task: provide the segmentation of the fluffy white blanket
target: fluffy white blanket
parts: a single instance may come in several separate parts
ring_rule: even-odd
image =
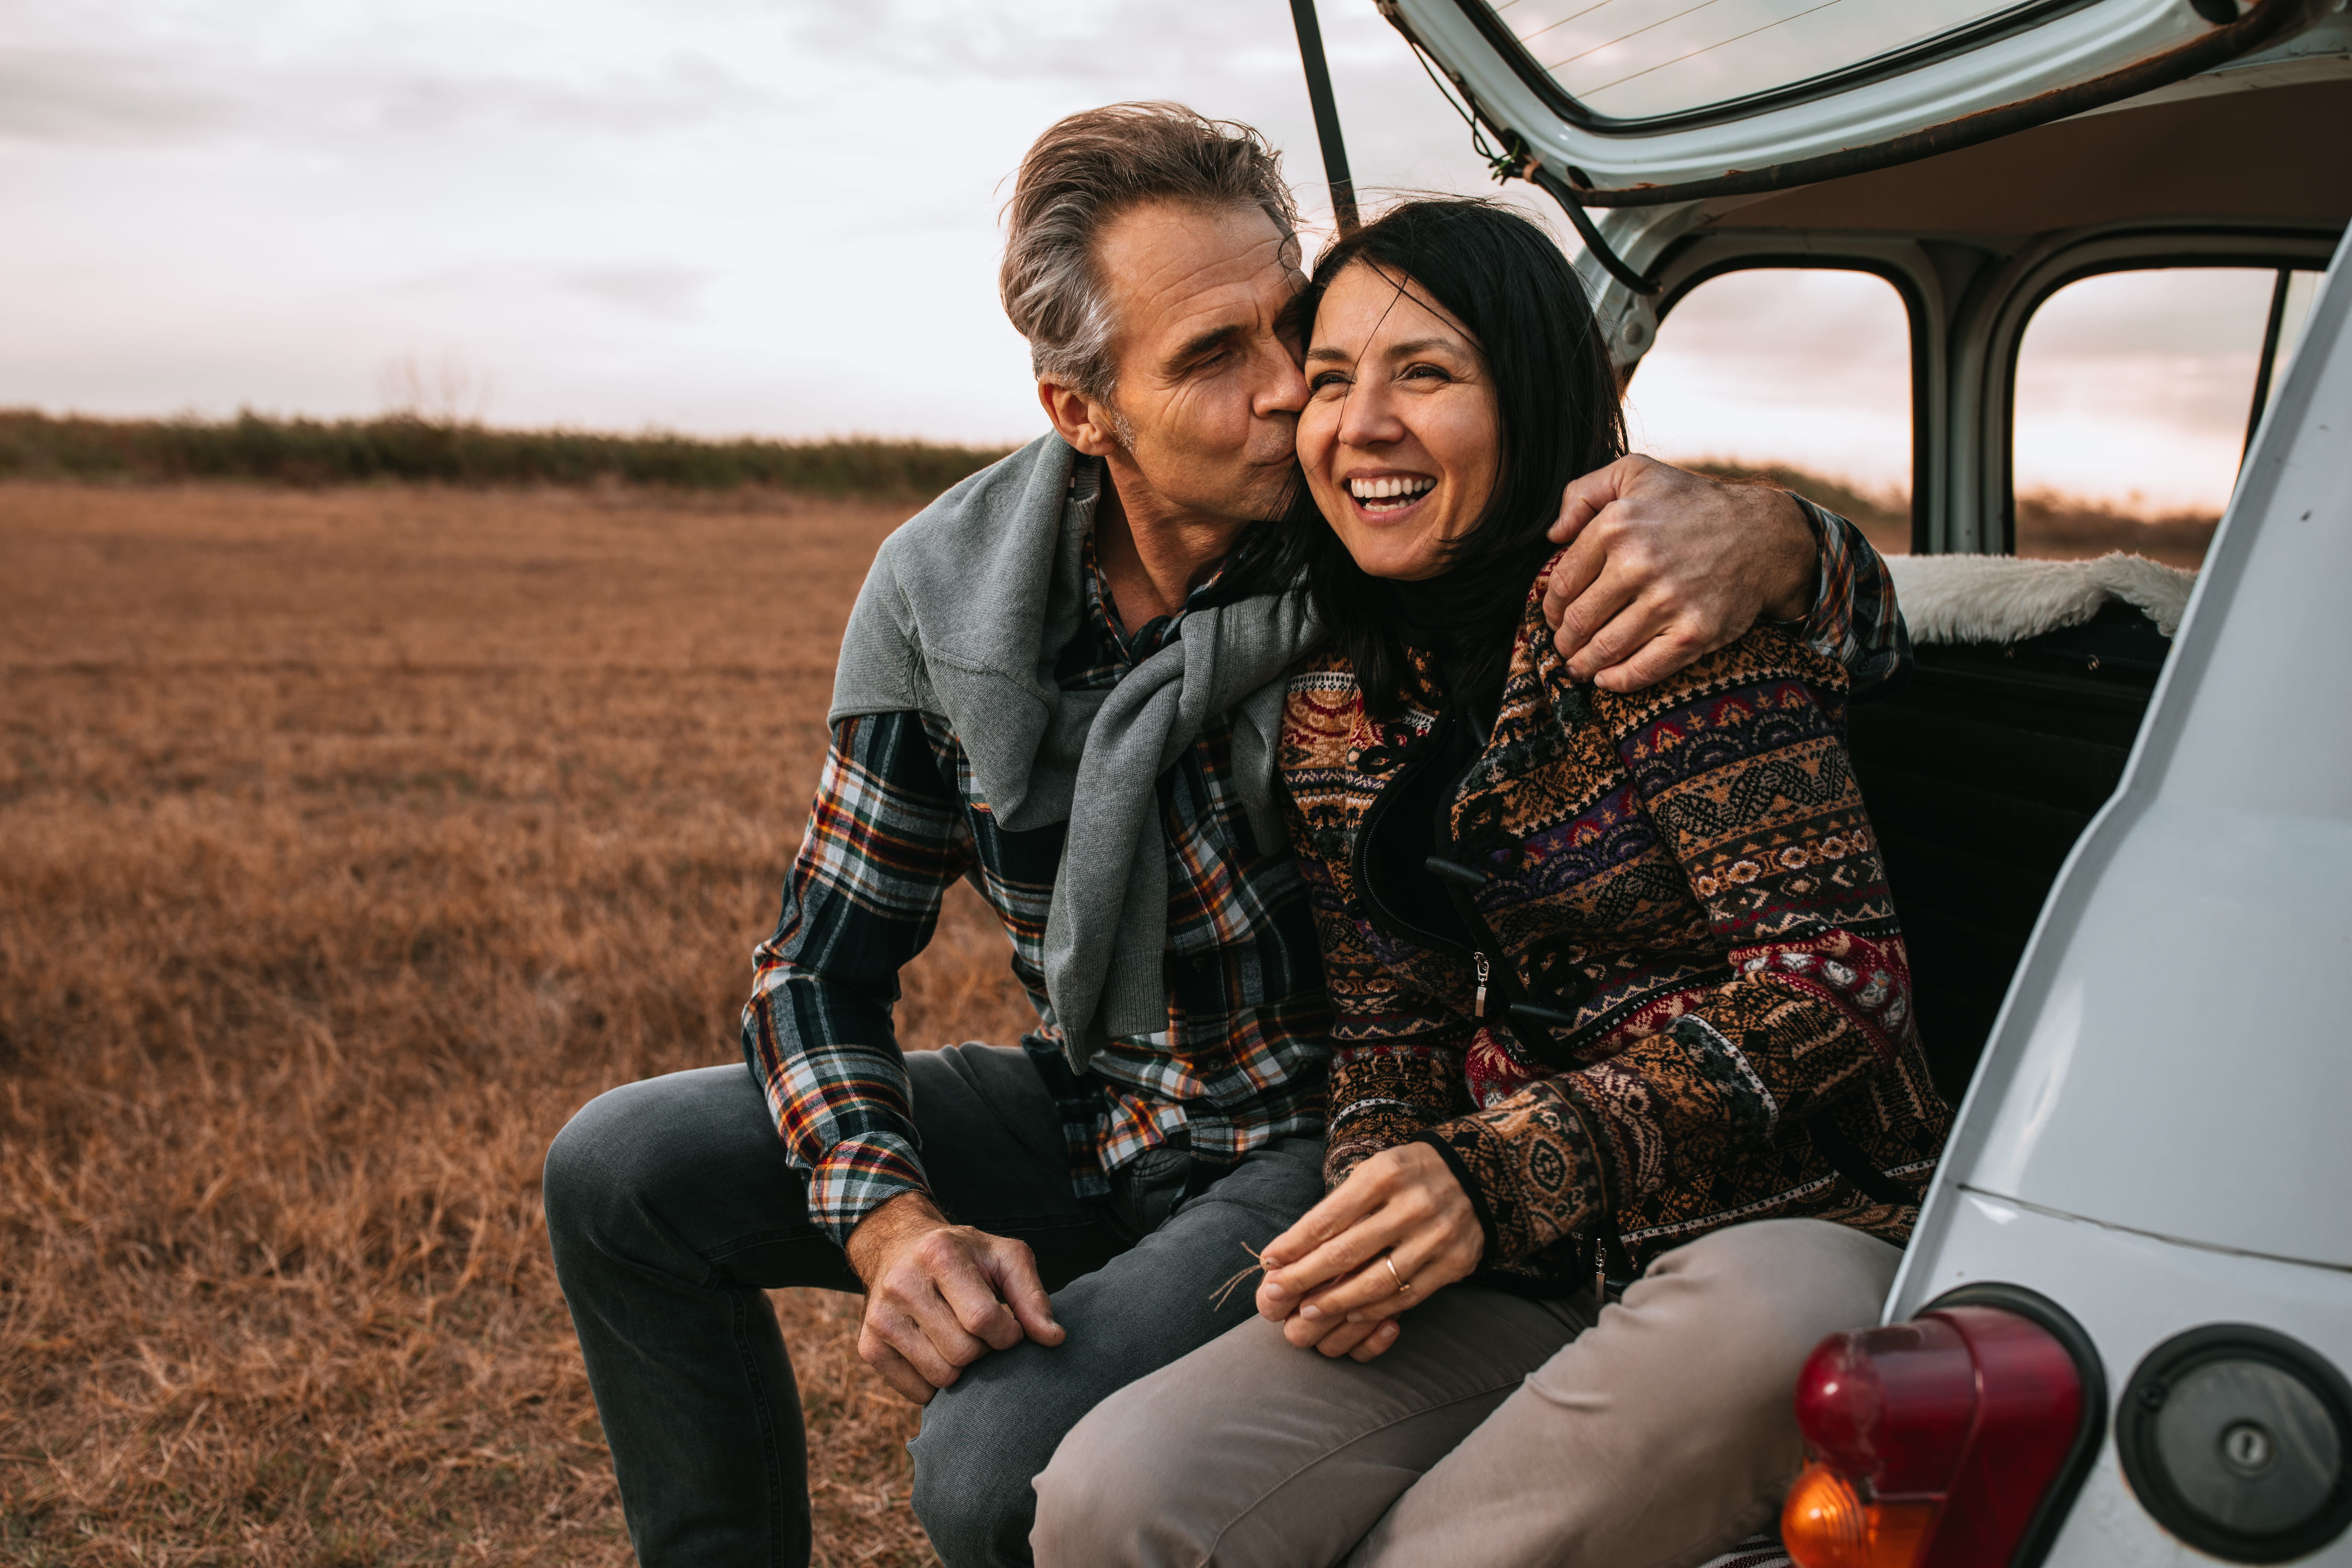
[[[1911,638],[1921,643],[2011,642],[2088,621],[2111,596],[2140,608],[2168,638],[2178,629],[2196,574],[2161,564],[2144,556],[2117,552],[2087,561],[2031,560],[1992,555],[1896,555],[1886,557]]]

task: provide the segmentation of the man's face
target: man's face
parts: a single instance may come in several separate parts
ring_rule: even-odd
[[[1276,516],[1292,481],[1297,420],[1307,395],[1286,311],[1302,286],[1295,246],[1260,209],[1149,202],[1120,216],[1103,232],[1097,255],[1116,322],[1114,407],[1124,421],[1125,462],[1164,506],[1216,518],[1246,521]]]

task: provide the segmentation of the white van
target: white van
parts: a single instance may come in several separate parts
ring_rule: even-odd
[[[2063,630],[1922,645],[1907,686],[1853,710],[1852,743],[1916,964],[1918,1016],[1941,1083],[1962,1110],[1882,1327],[1825,1344],[1798,1395],[1815,1459],[1783,1520],[1790,1552],[1808,1568],[2013,1568],[2352,1560],[2352,288],[2343,236],[2352,211],[2352,14],[2337,0],[1381,0],[1475,117],[1499,167],[1550,189],[1589,242],[1581,266],[1629,372],[1680,300],[1727,271],[1787,266],[1861,269],[1893,282],[1911,319],[1914,554],[2007,554],[2019,543],[2012,458],[2019,346],[2041,305],[2074,280],[2160,266],[2249,269],[2274,281],[2238,486],[2175,636],[2122,603]]]

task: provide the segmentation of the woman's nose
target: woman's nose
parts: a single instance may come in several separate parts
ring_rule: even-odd
[[[1342,444],[1360,448],[1371,448],[1393,444],[1404,437],[1404,426],[1383,386],[1360,381],[1347,392],[1338,437]]]

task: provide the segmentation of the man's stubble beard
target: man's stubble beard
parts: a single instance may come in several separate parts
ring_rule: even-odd
[[[1296,418],[1277,437],[1250,441],[1244,444],[1241,466],[1246,475],[1242,484],[1212,506],[1196,500],[1186,503],[1192,510],[1210,512],[1244,525],[1280,520],[1305,484],[1296,458]],[[1150,468],[1138,454],[1138,426],[1118,407],[1114,395],[1107,393],[1099,403],[1110,424],[1112,437],[1125,464],[1150,482]],[[1253,458],[1252,449],[1265,450],[1278,442],[1279,457],[1258,462]],[[1173,493],[1156,484],[1152,487],[1167,499],[1175,500]]]
[[[1255,488],[1263,492],[1255,498],[1257,503],[1245,515],[1251,522],[1276,522],[1288,514],[1298,495],[1304,492],[1304,477],[1294,460],[1284,467],[1278,477],[1266,485]]]
[[[1182,498],[1162,486],[1152,486],[1163,498],[1175,500],[1190,509],[1244,524],[1276,521],[1286,514],[1295,495],[1304,489],[1304,480],[1293,456],[1276,465],[1252,465],[1239,484],[1222,495]],[[1138,460],[1132,443],[1121,442],[1119,455],[1130,468],[1150,482],[1150,467]]]
[[[1228,514],[1251,522],[1276,521],[1285,515],[1305,482],[1296,457],[1296,422],[1294,418],[1276,439],[1250,443],[1253,447],[1267,454],[1265,461],[1248,460],[1255,456],[1245,447],[1249,478],[1238,509]]]

